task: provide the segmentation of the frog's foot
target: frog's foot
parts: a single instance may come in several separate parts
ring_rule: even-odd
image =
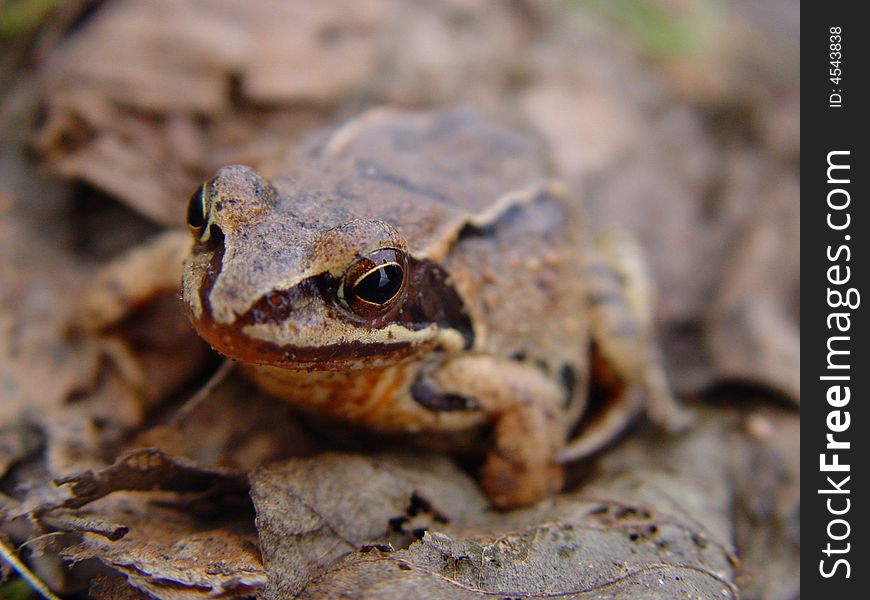
[[[489,415],[493,422],[494,446],[488,453],[482,472],[482,486],[494,507],[506,509],[529,505],[559,492],[563,484],[562,468],[556,460],[556,455],[563,445],[566,433],[562,409],[566,391],[537,367],[498,357],[477,355],[468,355],[449,360],[431,375],[431,382],[443,394],[460,395],[473,400],[469,404]]]
[[[587,270],[590,289],[589,303],[590,325],[593,340],[600,355],[627,387],[640,386],[646,394],[645,404],[646,412],[654,422],[669,431],[680,431],[689,425],[692,416],[676,401],[669,387],[653,331],[653,292],[641,251],[633,238],[624,233],[612,232],[599,239]]]
[[[501,509],[509,509],[533,504],[559,492],[564,484],[563,468],[556,462],[550,441],[541,437],[552,431],[542,420],[543,415],[534,407],[524,406],[507,412],[498,417],[495,426],[495,446],[487,455],[482,472],[482,487],[493,505]]]

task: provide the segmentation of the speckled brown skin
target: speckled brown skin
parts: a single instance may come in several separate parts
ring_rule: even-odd
[[[593,334],[604,354],[631,383],[660,385],[661,371],[649,334],[648,299],[632,297],[632,260],[598,261],[585,236],[579,208],[549,176],[536,140],[491,123],[471,110],[455,109],[435,112],[372,111],[298,152],[289,175],[269,181],[247,167],[224,167],[192,201],[191,216],[196,243],[185,265],[183,297],[194,328],[219,351],[241,363],[262,388],[307,410],[393,432],[451,432],[490,424],[495,435],[482,472],[483,486],[495,506],[508,508],[532,503],[560,490],[563,473],[558,459],[573,459],[581,454],[565,447],[567,435],[583,412],[589,380],[589,353]],[[407,259],[402,286],[396,298],[373,314],[356,314],[343,299],[349,265],[379,249],[394,249]],[[664,419],[681,417],[665,388],[656,390]],[[624,417],[608,425],[614,431],[596,434],[603,442],[637,411],[622,402]]]

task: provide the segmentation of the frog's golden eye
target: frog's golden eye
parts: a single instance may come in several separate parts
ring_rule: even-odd
[[[407,259],[401,251],[391,248],[384,248],[371,253],[354,261],[346,271],[338,293],[339,299],[357,315],[367,317],[376,316],[391,307],[400,297],[405,288],[407,277]]]
[[[188,202],[187,213],[187,223],[190,230],[196,240],[200,242],[207,221],[206,216],[207,210],[205,204],[207,197],[205,193],[206,184],[202,184],[191,196]]]

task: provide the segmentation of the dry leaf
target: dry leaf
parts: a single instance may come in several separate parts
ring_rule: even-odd
[[[515,76],[528,26],[508,5],[487,7],[477,3],[426,1],[409,6],[394,0],[333,0],[309,4],[270,0],[254,3],[207,0],[115,1],[94,14],[48,59],[43,78],[48,119],[37,141],[53,169],[65,177],[83,180],[109,193],[160,224],[181,225],[183,203],[201,181],[226,163],[241,162],[269,170],[269,163],[302,134],[326,122],[341,106],[388,101],[408,105],[474,98],[492,103]]]
[[[113,540],[85,529],[80,530],[82,542],[63,551],[64,558],[75,563],[94,558],[127,578],[127,583],[134,588],[158,598],[178,600],[224,597],[234,598],[252,596],[265,585],[266,575],[260,559],[255,536],[232,522],[229,514],[224,522],[209,525],[179,512],[146,504],[139,499],[130,499],[125,505],[115,501],[116,512],[108,511],[107,517],[124,521],[127,532],[119,539]]]
[[[340,557],[367,545],[407,544],[413,532],[453,520],[466,520],[469,513],[481,512],[487,504],[472,479],[460,472],[444,457],[367,458],[354,455],[325,454],[312,459],[296,459],[257,470],[252,477],[252,496],[257,512],[257,521],[264,561],[270,576],[267,596],[274,598],[292,598],[325,567]]]
[[[797,179],[784,174],[780,177],[772,176],[777,182],[776,188],[768,191],[737,245],[717,298],[711,306],[707,331],[709,347],[721,377],[746,383],[756,383],[774,390],[796,403],[800,403],[800,342],[798,318],[800,225],[799,212],[794,210],[799,191]]]
[[[330,454],[310,459],[294,459],[256,472],[252,489],[265,564],[271,576],[266,594],[271,598],[318,598],[342,595],[364,598],[402,598],[418,595],[435,598],[479,598],[498,595],[583,598],[633,598],[736,597],[731,516],[732,489],[730,485],[731,456],[726,450],[733,421],[709,413],[698,428],[681,438],[668,440],[651,433],[614,451],[603,460],[596,475],[577,492],[527,510],[496,514],[487,508],[475,484],[465,474],[441,459]],[[420,524],[409,530],[413,518]],[[420,540],[406,534],[415,531]]]
[[[182,458],[171,457],[154,448],[145,448],[129,452],[119,457],[113,465],[97,472],[89,471],[61,478],[54,482],[60,486],[68,485],[69,497],[60,505],[69,508],[82,507],[113,492],[123,490],[169,490],[181,493],[213,494],[242,493],[247,489],[247,479],[243,474],[213,467],[204,467]]]
[[[309,455],[322,448],[315,433],[307,429],[289,403],[266,395],[242,377],[231,375],[208,393],[206,397],[192,407],[184,406],[169,421],[141,432],[134,444],[138,447],[155,447],[172,456],[187,458],[201,465],[212,465],[239,472],[249,472],[268,461],[294,456]]]
[[[736,544],[741,558],[741,567],[738,576],[743,597],[770,600],[790,600],[800,597],[800,419],[796,413],[761,408],[750,411],[743,421],[744,434],[733,447],[739,449],[735,462],[739,467],[735,469],[736,494],[735,513]]]

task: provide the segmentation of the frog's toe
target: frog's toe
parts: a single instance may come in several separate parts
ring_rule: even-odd
[[[482,472],[482,488],[495,508],[506,510],[531,505],[560,492],[565,481],[562,467],[554,461],[532,468],[530,465],[511,461],[495,452],[491,452],[488,456]]]

